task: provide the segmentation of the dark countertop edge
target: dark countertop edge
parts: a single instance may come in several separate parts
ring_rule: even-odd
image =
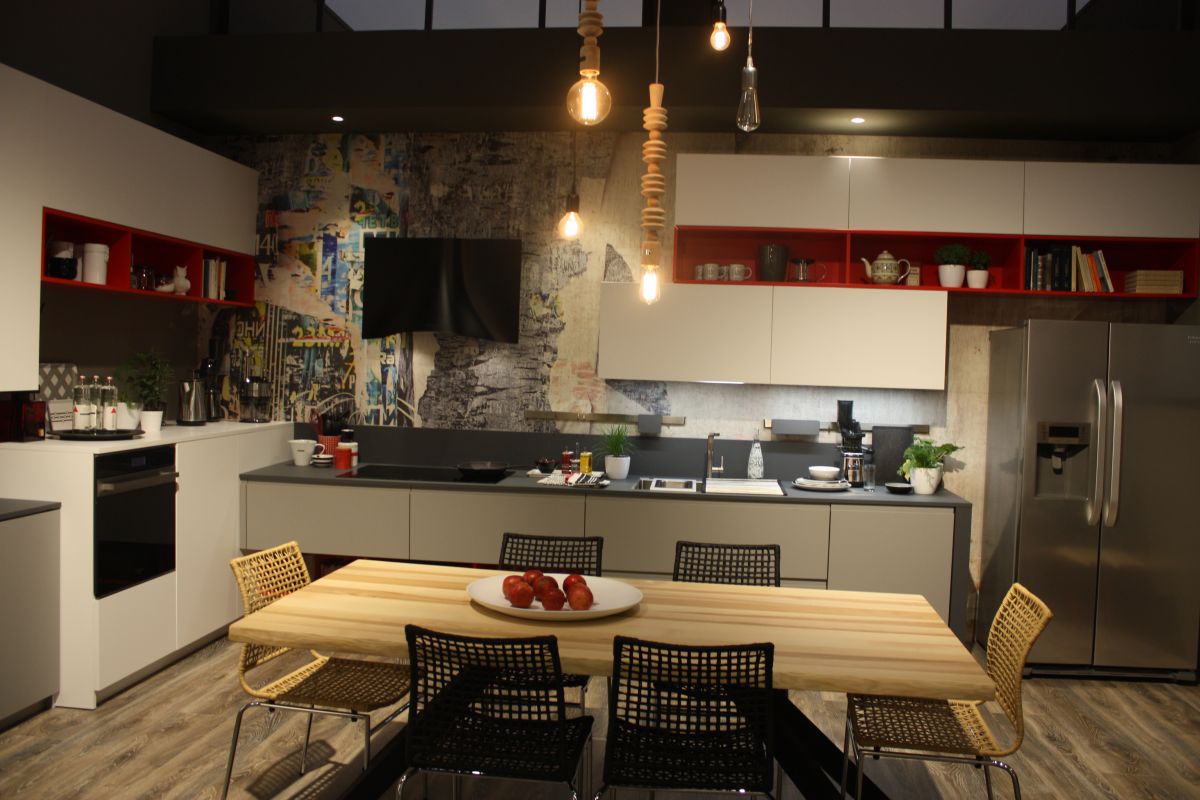
[[[934,495],[892,494],[881,485],[872,493],[857,488],[839,492],[813,492],[800,490],[781,481],[786,495],[782,497],[750,495],[655,492],[633,490],[636,477],[614,481],[606,488],[581,488],[538,485],[537,479],[516,473],[497,483],[399,481],[337,477],[344,472],[331,468],[299,467],[284,462],[240,474],[242,481],[372,488],[423,489],[445,491],[499,491],[525,493],[567,492],[573,495],[594,496],[646,497],[671,500],[701,500],[766,503],[837,504],[882,505],[886,506],[971,508],[971,503],[959,496],[942,488]]]
[[[61,508],[61,502],[23,500],[0,498],[0,522],[41,513],[57,510]]]

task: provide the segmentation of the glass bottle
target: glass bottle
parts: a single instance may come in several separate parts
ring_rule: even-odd
[[[88,406],[90,401],[88,387],[84,380],[78,380],[72,390],[72,426],[74,430],[79,431],[91,430],[92,424],[89,418]]]
[[[98,423],[97,427],[107,431],[115,431],[117,427],[117,388],[113,383],[113,376],[107,376],[105,385],[99,387],[99,405],[102,422]]]
[[[763,456],[759,440],[755,438],[751,447],[747,469],[747,477],[750,479],[762,479],[764,476],[764,465]]]

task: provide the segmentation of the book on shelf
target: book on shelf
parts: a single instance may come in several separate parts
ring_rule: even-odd
[[[1107,291],[1111,293],[1115,291],[1112,279],[1102,250],[1097,250],[1096,255],[1102,274],[1102,279]]]
[[[1124,274],[1124,292],[1131,293],[1183,294],[1183,270],[1136,270]]]

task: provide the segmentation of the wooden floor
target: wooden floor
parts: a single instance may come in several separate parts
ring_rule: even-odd
[[[235,712],[246,699],[236,681],[237,646],[221,639],[90,712],[54,708],[0,734],[0,798],[136,800],[140,798],[218,798]],[[1200,687],[1169,684],[1041,679],[1025,682],[1027,736],[1024,746],[1010,760],[1021,776],[1023,795],[1030,800],[1112,798],[1200,798]],[[298,775],[303,716],[254,710],[246,714],[230,798],[335,798],[356,776],[361,760],[361,729],[336,718],[315,720],[307,775]],[[867,774],[895,799],[985,797],[982,777],[977,770],[954,766],[881,761],[868,763]],[[831,693],[793,693],[793,701],[841,747],[845,698]],[[464,782],[462,797],[535,799],[564,796],[527,783],[509,785],[480,780]],[[603,738],[603,681],[594,681],[587,702],[597,721],[597,736]],[[448,785],[431,781],[410,786],[405,797],[450,797]],[[398,722],[376,733],[377,746],[403,728]],[[1012,797],[1008,781],[997,774],[997,798]],[[598,778],[604,743],[594,743]],[[785,786],[784,798],[798,797],[791,787]]]

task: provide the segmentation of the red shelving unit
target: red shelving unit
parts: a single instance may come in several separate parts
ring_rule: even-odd
[[[751,281],[718,281],[732,285],[848,286],[886,290],[939,290],[955,293],[1112,298],[1196,298],[1200,287],[1200,239],[1175,239],[1080,237],[1029,237],[1014,235],[915,232],[818,230],[677,226],[675,231],[674,280],[680,283],[713,283],[695,280],[695,266],[708,262],[749,264],[753,270]],[[1103,250],[1117,292],[1069,292],[1025,289],[1025,262],[1030,248],[1078,245],[1086,252]],[[991,257],[988,286],[982,289],[940,287],[934,253],[942,246],[959,242],[974,251],[983,250]],[[796,282],[794,267],[789,267],[788,281],[773,284],[758,280],[757,247],[768,242],[788,246],[789,260],[812,259],[827,270],[820,281]],[[861,260],[873,261],[883,251],[922,266],[920,286],[870,283]],[[1178,270],[1184,272],[1183,294],[1124,293],[1125,274],[1137,270]]]
[[[254,301],[254,277],[256,266],[253,256],[228,251],[66,212],[46,208],[43,217],[43,241],[70,241],[78,247],[84,243],[103,243],[110,247],[106,283],[94,284],[49,276],[46,271],[47,246],[43,248],[41,275],[43,284],[71,287],[87,291],[112,292],[188,302],[198,302],[232,306],[252,306]],[[175,266],[185,266],[191,286],[185,295],[135,288],[131,284],[134,267],[150,267],[155,273],[174,277]],[[205,297],[202,277],[204,258],[223,258],[226,262],[226,293],[222,299]]]

